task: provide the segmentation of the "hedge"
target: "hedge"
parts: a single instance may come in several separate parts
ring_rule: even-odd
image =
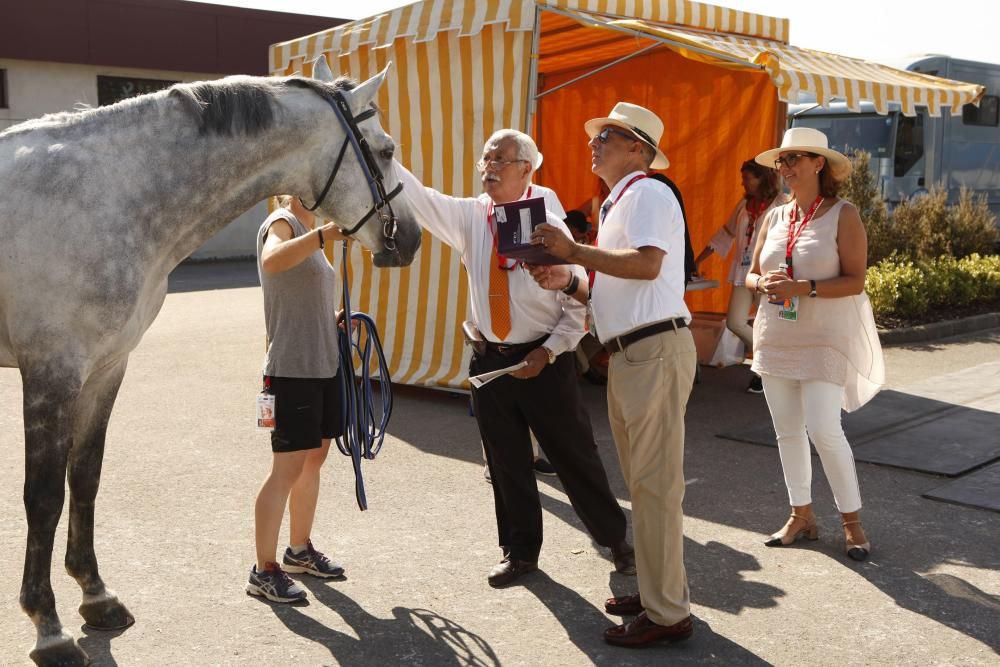
[[[866,289],[876,316],[890,316],[909,319],[923,318],[939,308],[959,308],[983,303],[1000,302],[1000,255],[972,255],[959,259],[947,256],[929,260],[915,261],[894,256],[883,259],[867,270]]]

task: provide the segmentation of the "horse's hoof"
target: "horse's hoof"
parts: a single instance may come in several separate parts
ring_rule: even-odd
[[[91,664],[90,658],[77,643],[75,639],[67,635],[63,635],[63,637],[52,642],[47,642],[43,645],[38,646],[28,655],[36,665],[44,667],[85,667]]]
[[[95,630],[110,631],[124,629],[134,624],[135,619],[125,606],[114,596],[81,604],[79,612],[85,621],[86,626]]]

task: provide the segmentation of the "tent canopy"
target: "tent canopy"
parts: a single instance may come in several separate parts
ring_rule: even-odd
[[[486,138],[497,129],[510,126],[533,134],[546,160],[534,179],[556,190],[565,208],[590,210],[602,187],[589,168],[590,158],[583,122],[604,115],[621,99],[656,110],[667,127],[661,145],[672,160],[668,174],[682,191],[693,242],[698,251],[725,220],[741,195],[739,167],[744,160],[776,144],[784,125],[784,103],[799,93],[814,93],[822,101],[836,95],[882,105],[897,101],[906,110],[925,103],[932,112],[977,100],[982,89],[788,46],[788,21],[684,0],[427,0],[270,47],[272,74],[311,73],[311,62],[324,55],[334,71],[365,79],[394,63],[378,96],[385,127],[397,139],[399,160],[428,186],[456,196],[476,196],[482,191],[474,166]],[[459,256],[440,241],[427,236],[415,264],[402,270],[376,271],[357,246],[351,249],[352,300],[376,318],[395,382],[451,388],[464,387],[469,353],[461,340],[461,322],[470,316],[466,280]],[[724,311],[730,290],[724,288],[688,295],[691,310]],[[714,277],[724,277],[722,262],[707,266]]]

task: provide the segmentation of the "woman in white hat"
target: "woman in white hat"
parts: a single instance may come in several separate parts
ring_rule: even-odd
[[[884,365],[871,308],[864,291],[867,261],[866,233],[856,207],[837,197],[838,189],[851,170],[851,162],[842,154],[829,148],[826,135],[812,128],[792,128],[785,133],[781,146],[757,155],[756,162],[776,169],[794,195],[792,201],[768,214],[763,222],[745,287],[763,296],[754,325],[754,359],[752,370],[762,376],[764,391],[774,425],[792,513],[785,526],[764,543],[769,546],[787,546],[801,537],[818,539],[818,528],[811,504],[811,463],[809,440],[814,442],[842,518],[848,557],[862,562],[872,549],[859,520],[861,500],[852,451],[842,429],[840,410],[854,411],[873,397],[884,382]]]

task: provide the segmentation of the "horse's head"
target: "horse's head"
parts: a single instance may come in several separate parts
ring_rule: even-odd
[[[396,143],[381,127],[378,110],[373,101],[385,78],[387,69],[354,88],[324,86],[331,109],[330,114],[331,122],[335,123],[340,137],[330,155],[324,156],[324,167],[314,170],[315,192],[319,193],[313,201],[305,200],[305,206],[315,206],[319,215],[333,221],[345,232],[372,252],[375,267],[407,266],[412,262],[421,242],[421,231],[410,211],[393,165]],[[314,64],[314,79],[332,84],[335,78],[322,56]]]

